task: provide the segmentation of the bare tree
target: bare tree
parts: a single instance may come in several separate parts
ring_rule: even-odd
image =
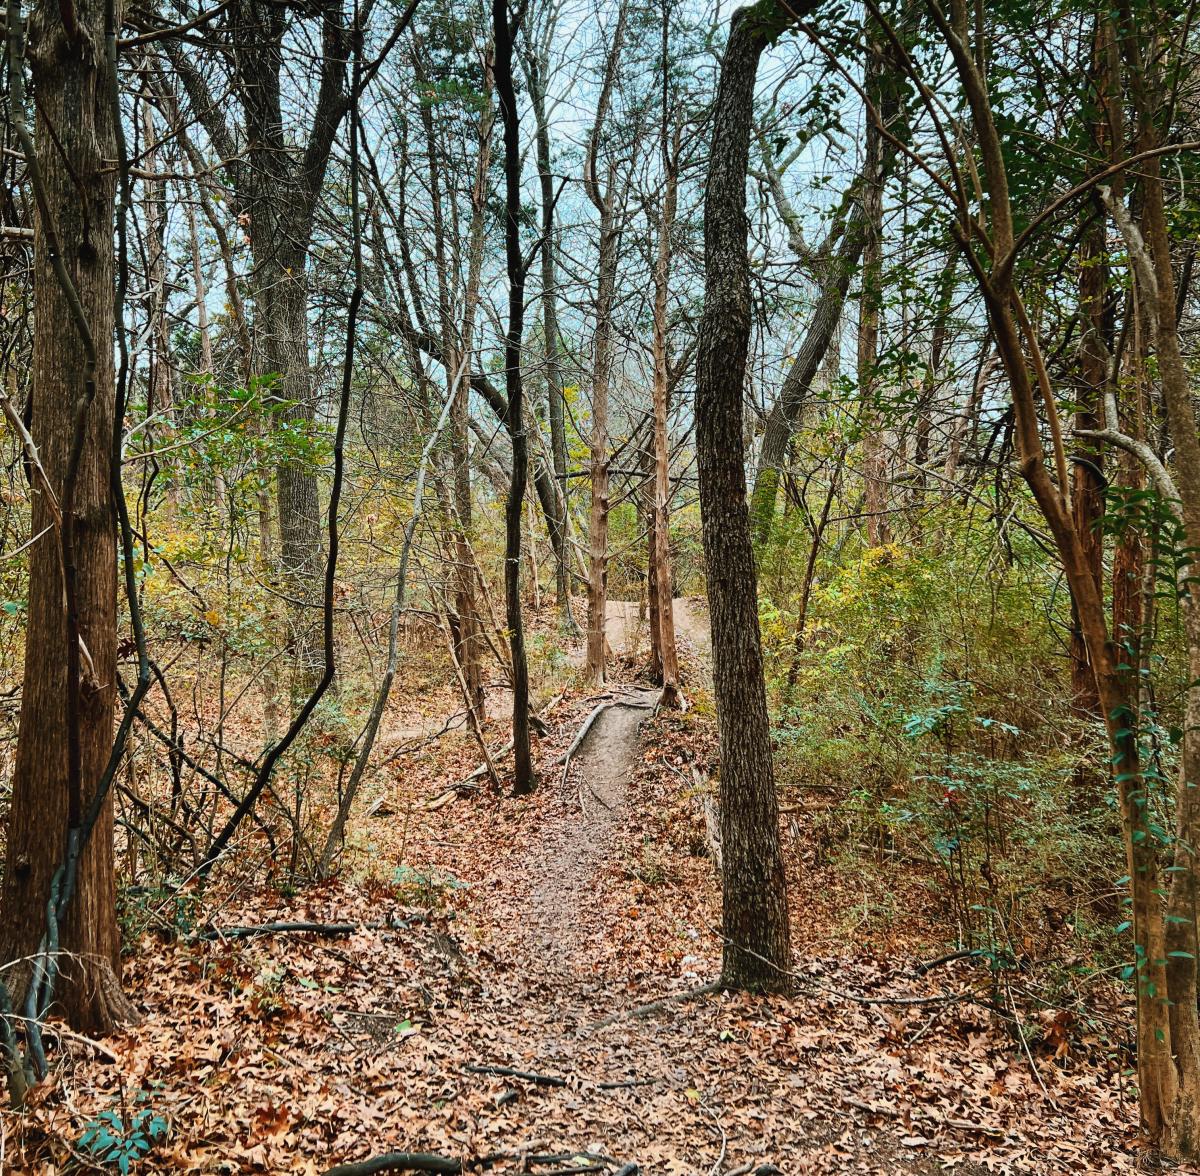
[[[522,358],[525,283],[529,261],[522,254],[520,238],[521,180],[520,122],[513,80],[513,35],[506,0],[493,0],[493,34],[495,49],[495,86],[503,131],[505,190],[505,257],[509,290],[507,331],[505,341],[506,424],[512,444],[511,482],[505,508],[505,600],[512,666],[513,708],[514,794],[523,795],[532,792],[536,784],[531,748],[528,671],[520,591],[520,571],[523,505],[529,459],[527,425],[523,401]]]
[[[722,982],[730,987],[781,990],[789,985],[790,956],[787,893],[780,841],[757,602],[757,580],[750,532],[743,435],[743,393],[751,320],[745,191],[757,64],[764,50],[787,28],[793,16],[771,0],[735,12],[721,67],[705,193],[705,298],[697,348],[697,445],[706,575],[712,627],[714,678],[721,746],[720,799],[723,898],[722,931],[725,941]]]
[[[584,677],[595,686],[604,683],[606,672],[606,628],[609,504],[609,399],[613,360],[613,312],[621,228],[617,207],[617,157],[610,154],[603,185],[598,173],[601,138],[605,130],[624,41],[627,7],[622,0],[607,57],[585,161],[584,182],[586,193],[599,214],[598,265],[594,312],[595,316],[591,400],[590,486],[591,490],[588,543],[588,604]]]
[[[229,86],[241,115],[212,89],[209,72],[186,51],[182,41],[167,40],[168,52],[189,99],[192,112],[221,156],[238,210],[246,219],[254,262],[252,284],[262,354],[259,374],[279,376],[280,424],[310,438],[318,408],[309,355],[308,251],[333,142],[351,101],[346,78],[350,34],[342,4],[334,0],[320,6],[320,47],[313,81],[316,95],[308,124],[295,133],[284,97],[287,66],[287,36],[293,20],[287,8],[262,0],[236,0],[221,24],[222,59],[230,65]],[[276,471],[280,555],[294,653],[293,704],[297,706],[321,675],[319,610],[312,607],[322,566],[321,515],[316,471],[302,452],[282,456]]]

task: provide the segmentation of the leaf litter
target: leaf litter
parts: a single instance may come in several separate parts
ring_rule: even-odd
[[[892,900],[905,906],[906,938],[889,928],[861,927],[851,939],[830,932],[856,897],[806,850],[803,828],[788,821],[796,994],[788,997],[699,992],[720,974],[719,893],[699,802],[717,765],[715,726],[703,699],[686,714],[648,715],[646,693],[600,714],[565,775],[556,764],[596,701],[577,693],[565,695],[539,748],[542,788],[524,802],[471,790],[432,810],[421,806],[474,765],[465,740],[432,762],[437,772],[390,769],[385,803],[355,829],[342,879],[300,889],[215,887],[202,899],[211,939],[148,928],[130,948],[123,979],[143,1020],[99,1047],[64,1035],[56,1069],[22,1114],[4,1113],[4,1171],[54,1173],[93,1167],[75,1146],[98,1115],[145,1101],[170,1127],[136,1171],[170,1173],[307,1173],[393,1151],[428,1152],[500,1172],[588,1171],[707,1176],[789,1173],[1117,1173],[1137,1171],[1136,1098],[1123,1071],[1129,1062],[1096,1025],[1129,1018],[1121,993],[1092,988],[1098,1020],[1051,1009],[1027,1019],[1022,1047],[971,960],[956,960],[920,976],[914,965],[939,935],[922,920],[927,891],[898,876]],[[289,932],[227,938],[218,929],[298,922],[354,925],[335,935]],[[692,681],[704,680],[702,621],[689,609],[682,615]]]

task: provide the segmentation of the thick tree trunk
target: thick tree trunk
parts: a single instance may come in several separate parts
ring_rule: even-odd
[[[73,9],[80,28],[74,37],[64,29],[58,4],[40,3],[29,21],[28,56],[37,97],[36,139],[48,208],[36,221],[34,281],[33,411],[31,429],[55,495],[61,504],[78,406],[85,395],[85,349],[62,286],[52,267],[52,236],[76,291],[95,346],[95,396],[87,410],[74,497],[75,590],[80,650],[78,725],[80,799],[85,810],[110,756],[116,695],[116,536],[110,477],[115,392],[113,351],[115,139],[111,102],[112,77],[104,57],[104,3],[82,0]],[[46,928],[51,879],[65,856],[70,800],[66,700],[69,689],[64,573],[52,506],[44,492],[33,494],[33,530],[50,532],[31,548],[25,667],[0,916],[0,960],[20,960],[35,952]],[[77,1030],[107,1033],[124,1010],[119,988],[119,935],[115,913],[111,792],[81,857],[75,896],[60,929],[61,973],[55,1006]]]
[[[350,40],[343,7],[335,1],[321,7],[321,48],[317,59],[319,74],[311,124],[292,135],[286,116],[291,113],[283,97],[284,61],[290,18],[286,8],[259,0],[235,0],[230,27],[238,30],[236,43],[227,46],[234,87],[244,115],[244,125],[235,135],[224,104],[217,100],[205,75],[177,42],[167,42],[167,50],[187,93],[194,114],[225,161],[239,211],[244,214],[251,239],[254,268],[251,282],[263,355],[260,373],[280,377],[274,393],[285,402],[278,412],[279,431],[287,441],[276,468],[281,586],[289,617],[293,703],[298,707],[321,677],[319,582],[323,563],[317,471],[307,447],[312,441],[318,407],[309,364],[307,260],[315,213],[334,139],[349,105],[345,82]]]
[[[787,891],[780,843],[757,604],[757,586],[747,503],[743,427],[743,390],[751,322],[745,186],[756,74],[760,54],[794,17],[769,0],[735,12],[721,70],[705,193],[705,302],[698,337],[696,406],[699,483],[721,751],[720,788],[723,900],[722,929],[725,942],[722,981],[733,988],[786,989],[790,965]]]
[[[295,709],[311,691],[322,671],[319,595],[319,582],[323,568],[320,507],[315,464],[303,450],[313,437],[317,410],[309,363],[308,305],[305,249],[279,254],[281,237],[292,232],[278,224],[256,252],[255,281],[258,328],[262,337],[264,361],[261,374],[278,376],[272,392],[284,402],[277,415],[280,429],[299,441],[298,452],[285,454],[276,464],[276,496],[278,516],[281,587],[286,600],[288,623],[287,644],[292,656],[291,695]]]
[[[621,0],[587,149],[583,177],[585,192],[599,215],[597,288],[594,305],[595,322],[591,402],[592,424],[590,451],[590,502],[588,548],[588,603],[584,679],[595,687],[605,682],[608,539],[609,521],[609,476],[608,431],[609,397],[613,357],[613,330],[612,315],[617,273],[620,230],[616,222],[616,160],[610,157],[604,187],[598,173],[599,146],[609,111],[625,34],[627,4]]]

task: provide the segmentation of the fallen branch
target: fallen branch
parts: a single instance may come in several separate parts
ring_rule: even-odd
[[[575,1152],[550,1155],[524,1155],[512,1152],[495,1153],[470,1161],[466,1165],[460,1160],[434,1153],[397,1152],[384,1154],[361,1161],[337,1165],[324,1171],[321,1176],[374,1176],[378,1173],[409,1171],[445,1174],[449,1176],[460,1176],[468,1170],[489,1169],[506,1160],[522,1159],[526,1165],[538,1166],[546,1164],[585,1160],[588,1166],[572,1166],[545,1173],[545,1176],[581,1176],[585,1173],[604,1171],[615,1166],[618,1161],[606,1156],[585,1152]],[[637,1163],[628,1163],[618,1169],[613,1176],[638,1176],[640,1169]]]
[[[448,1176],[460,1176],[465,1170],[461,1161],[433,1153],[420,1153],[398,1152],[380,1155],[363,1161],[337,1165],[324,1171],[323,1176],[373,1176],[378,1173],[408,1171],[448,1174]],[[490,1168],[506,1156],[495,1156],[482,1158],[474,1163],[475,1167]]]
[[[914,1118],[923,1118],[939,1126],[961,1131],[978,1133],[993,1139],[1005,1139],[1006,1133],[1001,1129],[968,1120],[942,1116],[928,1108],[917,1106],[908,1109]],[[882,1117],[902,1118],[904,1112],[895,1108],[875,1106],[862,1100],[847,1096],[842,1096],[842,1102],[866,1113]]]
[[[504,1066],[486,1065],[468,1065],[464,1068],[470,1073],[494,1076],[503,1076],[516,1078],[540,1085],[555,1087],[565,1087],[569,1084],[566,1079],[560,1077],[519,1070]]]
[[[560,756],[558,761],[563,765],[561,784],[565,786],[571,758],[603,711],[613,704],[609,702],[600,702],[589,714],[564,753]]]
[[[510,1077],[550,1087],[564,1088],[569,1085],[568,1079],[558,1076],[520,1070],[504,1066],[494,1065],[466,1065],[466,1071],[475,1074]],[[616,1090],[656,1084],[657,1079],[633,1079],[602,1081],[584,1078],[580,1080],[589,1083],[601,1090]],[[590,1159],[599,1159],[604,1158],[584,1153],[574,1152],[567,1156],[529,1157],[529,1162],[533,1163],[556,1162],[576,1156],[585,1156]]]
[[[191,936],[195,940],[238,940],[274,934],[301,933],[321,935],[327,937],[345,937],[363,930],[404,930],[417,923],[425,921],[424,916],[416,916],[405,920],[356,923],[277,922],[258,925],[208,928]]]
[[[608,709],[618,707],[652,710],[657,706],[657,702],[652,703],[626,698],[613,698],[601,702],[590,712],[566,750],[556,762],[561,763],[563,768],[560,784],[562,788],[566,783],[571,759],[602,713]]]
[[[986,954],[983,950],[977,949],[956,951],[925,963],[925,962],[918,963],[914,970],[916,976],[923,976],[932,970],[940,966],[963,959],[972,959],[981,957]]]

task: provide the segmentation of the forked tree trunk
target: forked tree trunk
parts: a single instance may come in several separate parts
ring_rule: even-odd
[[[770,0],[736,11],[722,63],[705,191],[705,301],[698,337],[696,406],[699,483],[721,755],[719,783],[723,898],[723,984],[738,988],[781,990],[788,987],[790,960],[787,890],[780,843],[757,603],[757,586],[747,503],[743,425],[743,393],[751,320],[745,187],[756,74],[761,54],[804,6],[792,5],[786,14]]]
[[[37,101],[36,142],[48,206],[35,222],[34,297],[36,312],[32,360],[33,406],[31,430],[56,497],[61,504],[78,407],[85,396],[85,349],[63,288],[52,267],[52,238],[74,286],[95,347],[95,395],[86,413],[73,508],[78,631],[81,644],[78,721],[81,800],[85,809],[109,761],[116,699],[116,532],[110,478],[115,396],[113,347],[114,279],[113,231],[116,145],[111,103],[113,80],[104,57],[105,7],[101,0],[80,0],[73,8],[80,31],[70,36],[57,3],[38,3],[28,23],[28,55]],[[0,961],[20,961],[35,952],[46,928],[51,879],[65,856],[70,798],[65,701],[69,688],[63,565],[52,506],[45,492],[33,493],[32,531],[48,533],[30,550],[25,666],[0,915]],[[119,987],[119,935],[115,912],[111,791],[80,861],[76,893],[60,930],[61,970],[56,1006],[74,1028],[92,1034],[108,1032],[126,1011]],[[5,977],[19,994],[24,980],[10,971]]]
[[[258,374],[279,376],[274,392],[284,402],[277,414],[282,451],[276,465],[280,569],[292,659],[291,697],[297,710],[322,675],[319,584],[324,564],[318,479],[311,451],[318,408],[309,355],[307,258],[317,207],[335,135],[350,104],[345,82],[350,40],[343,7],[335,1],[321,7],[321,46],[317,61],[319,75],[311,123],[294,137],[288,133],[283,76],[290,15],[285,8],[258,0],[236,0],[231,14],[238,44],[226,46],[234,68],[233,86],[244,116],[245,151],[239,149],[225,102],[219,101],[202,70],[177,41],[166,41],[167,51],[188,95],[193,114],[225,161],[236,203],[248,222],[253,258],[252,287],[263,356]]]

